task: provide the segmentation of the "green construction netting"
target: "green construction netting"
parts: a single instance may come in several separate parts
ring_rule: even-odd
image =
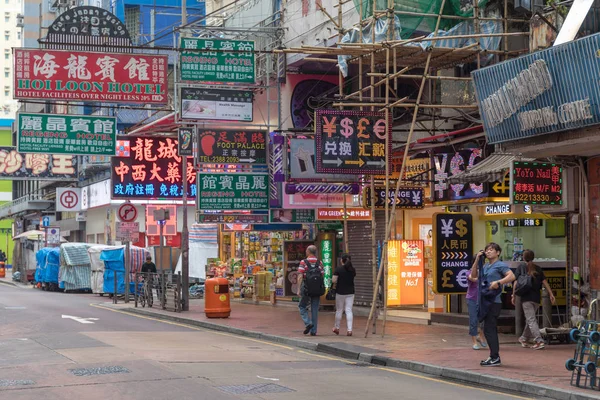
[[[428,17],[397,14],[400,20],[401,26],[401,37],[404,39],[408,38],[417,30],[425,32],[432,32],[435,28],[437,17]],[[437,15],[442,4],[443,0],[394,0],[394,6],[396,11],[404,11],[418,13],[433,14]],[[443,15],[469,17],[473,16],[473,0],[446,0],[444,6]],[[367,19],[373,15],[373,0],[362,0],[362,19]],[[440,24],[440,29],[446,30],[463,21],[458,19],[445,19],[442,17]],[[376,0],[376,11],[382,11],[388,9],[388,4],[387,0]],[[489,0],[478,0],[478,7],[482,8],[485,7]],[[360,6],[361,0],[354,0],[356,9],[360,14]]]

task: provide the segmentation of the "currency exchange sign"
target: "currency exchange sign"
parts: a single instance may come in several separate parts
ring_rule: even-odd
[[[240,83],[255,84],[255,57],[254,53],[255,45],[254,41],[243,40],[209,39],[181,38],[181,45],[180,61],[181,69],[181,81],[197,81],[209,83]]]
[[[268,174],[248,174],[198,173],[199,199],[199,210],[269,210],[269,193]]]
[[[436,213],[434,217],[433,236],[433,246],[435,254],[433,275],[434,279],[434,291],[439,294],[459,294],[466,293],[468,285],[468,277],[473,260],[473,223],[471,214],[447,213]]]
[[[101,155],[114,156],[116,143],[116,117],[83,116],[48,114],[18,113],[17,147],[19,151],[31,153],[83,155]]]
[[[380,174],[385,172],[385,166],[391,155],[391,140],[386,148],[386,136],[391,134],[391,117],[386,121],[384,113],[374,112],[331,110],[316,110],[316,172],[321,173],[354,174]]]
[[[166,104],[168,100],[168,56],[140,54],[100,53],[76,51],[25,49],[14,49],[14,99],[56,100],[140,104]]]

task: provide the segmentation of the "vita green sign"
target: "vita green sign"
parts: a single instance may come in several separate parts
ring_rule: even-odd
[[[255,84],[255,59],[254,52],[255,46],[254,41],[249,41],[218,39],[207,39],[181,38],[181,45],[180,61],[181,69],[181,80],[220,83],[240,83]]]
[[[224,174],[199,173],[197,176],[199,206],[199,210],[269,210],[269,195],[268,174]]]
[[[17,147],[19,152],[34,153],[80,155],[99,155],[114,156],[116,149],[116,117],[49,114],[27,113],[18,113]]]

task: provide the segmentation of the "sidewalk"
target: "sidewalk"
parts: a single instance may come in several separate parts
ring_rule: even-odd
[[[33,288],[33,285],[20,283],[21,282],[14,282],[12,279],[12,269],[6,269],[5,272],[5,277],[1,278],[0,279],[0,284],[18,287],[25,288]]]
[[[345,336],[345,319],[339,337],[332,333],[334,312],[320,312],[318,336],[314,337],[303,335],[303,326],[297,308],[281,303],[276,306],[244,304],[233,301],[230,319],[207,319],[204,313],[204,304],[202,300],[191,300],[189,312],[174,313],[152,308],[134,308],[134,304],[103,305],[138,314],[185,323],[286,344],[380,365],[403,368],[449,378],[457,379],[486,386],[522,391],[530,394],[558,399],[600,399],[600,392],[589,389],[581,389],[570,385],[571,372],[565,370],[565,361],[573,357],[575,345],[553,344],[542,350],[523,349],[516,341],[516,337],[511,335],[500,335],[502,367],[479,367],[479,361],[489,356],[487,348],[477,351],[471,349],[471,341],[465,328],[437,325],[417,325],[399,322],[387,321],[385,338],[381,338],[381,320],[378,325],[378,334],[363,338],[367,317],[355,317],[352,337]]]

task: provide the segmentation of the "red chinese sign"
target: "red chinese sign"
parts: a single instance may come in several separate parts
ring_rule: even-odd
[[[14,98],[18,99],[94,101],[116,103],[166,104],[168,100],[168,56],[137,54],[99,53],[75,51],[16,49],[14,59]]]
[[[562,205],[562,167],[555,164],[524,162],[514,161],[511,171],[512,177],[512,202],[515,204],[529,204],[558,205]]]
[[[117,142],[118,156],[112,157],[111,173],[112,199],[154,199],[158,198],[173,199],[180,199],[183,193],[182,168],[183,168],[182,157],[177,155],[177,139],[161,137],[148,138],[136,137],[122,137]],[[196,197],[196,176],[191,157],[186,161],[188,188],[188,196]]]
[[[368,221],[372,219],[371,210],[366,209],[362,208],[346,208],[346,213],[344,217],[344,208],[317,208],[317,220],[323,221],[324,220],[343,220],[345,219],[353,221]]]
[[[41,180],[73,180],[77,179],[77,156],[58,154],[53,155],[47,154],[22,153],[17,151],[14,147],[0,147],[0,179],[21,180],[28,180],[32,179]]]
[[[228,130],[198,130],[198,136],[200,143],[198,151],[199,163],[223,163],[246,164],[267,164],[267,131]]]

